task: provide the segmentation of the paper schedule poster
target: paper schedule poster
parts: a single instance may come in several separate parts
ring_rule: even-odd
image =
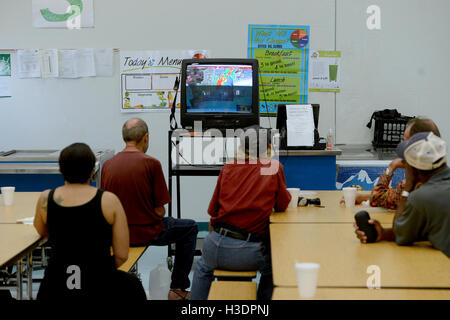
[[[277,104],[303,104],[307,103],[308,91],[308,68],[310,31],[309,26],[265,25],[249,25],[248,38],[248,58],[253,58],[259,60],[259,68],[260,76],[259,83],[260,115],[277,115]]]
[[[76,29],[86,27],[94,27],[94,7],[93,0],[32,0],[32,23],[35,28],[61,28]]]
[[[170,110],[176,93],[173,88],[176,78],[180,76],[181,66],[182,59],[189,59],[201,57],[207,58],[211,56],[208,50],[183,50],[179,51],[121,51],[120,58],[121,103],[121,112],[146,112]],[[180,106],[179,101],[180,95],[178,95],[176,104],[179,109]]]
[[[95,68],[96,76],[99,77],[109,77],[113,76],[113,50],[112,48],[109,48],[105,49],[94,49],[95,61]]]
[[[30,50],[18,50],[17,52],[18,78],[37,78],[41,76],[40,53],[38,49],[34,49]]]
[[[41,75],[42,78],[54,78],[58,77],[59,73],[58,69],[58,50],[56,49],[44,49],[39,51],[39,56]]]
[[[109,77],[113,75],[113,49],[99,49],[85,48],[83,49],[42,49],[20,50],[17,51],[18,78],[70,78],[93,77],[98,76],[105,77]]]
[[[341,51],[317,51],[315,50],[310,52],[309,92],[340,92],[340,71]]]
[[[59,65],[60,63],[59,76],[62,78],[70,78],[91,77],[96,76],[95,61],[95,54],[94,49],[80,49],[76,50],[59,50]]]

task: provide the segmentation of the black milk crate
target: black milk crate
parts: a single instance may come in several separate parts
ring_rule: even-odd
[[[408,121],[414,117],[403,116],[390,119],[375,116],[374,138],[372,144],[375,149],[383,149],[396,148],[397,146],[403,139],[404,132]]]

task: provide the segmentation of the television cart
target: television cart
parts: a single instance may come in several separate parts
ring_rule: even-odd
[[[174,135],[171,129],[168,133],[168,189],[172,200],[173,180],[175,176],[176,190],[176,217],[181,219],[181,187],[180,176],[218,176],[223,166],[223,165],[179,165],[180,154],[177,149],[175,164],[172,158],[173,147],[178,148],[179,138]],[[168,247],[168,253],[167,264],[170,271],[173,267],[173,260],[175,243]],[[173,212],[172,201],[168,203],[168,216],[172,218]],[[199,247],[199,243],[197,240],[197,246],[195,255],[202,255]],[[192,138],[196,138],[196,136],[191,136]],[[171,140],[175,137],[175,141]]]

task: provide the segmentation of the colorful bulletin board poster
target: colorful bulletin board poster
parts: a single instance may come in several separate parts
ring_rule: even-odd
[[[260,115],[276,115],[278,104],[306,104],[308,99],[308,74],[309,40],[310,30],[309,26],[269,25],[249,25],[248,44],[248,57],[259,60],[259,65],[260,77],[259,81]]]
[[[340,92],[340,71],[341,51],[317,51],[313,50],[310,55],[309,90],[311,92]]]
[[[207,58],[211,56],[208,50],[185,50],[181,51],[121,51],[120,58],[121,103],[121,112],[146,112],[170,110],[175,96],[174,86],[176,77],[180,77],[182,59],[190,59]],[[180,109],[180,94],[178,94],[176,104]]]
[[[0,54],[0,98],[7,98],[11,97],[11,54]]]

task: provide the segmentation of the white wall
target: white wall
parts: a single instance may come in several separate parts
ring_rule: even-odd
[[[450,70],[445,54],[449,51],[448,31],[450,24],[446,16],[450,8],[448,0],[415,1],[315,0],[198,0],[194,2],[182,0],[163,1],[131,0],[123,1],[95,0],[95,28],[78,30],[52,29],[36,29],[31,26],[31,0],[0,0],[0,48],[119,48],[125,50],[151,50],[210,49],[214,57],[246,57],[248,24],[261,24],[309,25],[311,29],[310,49],[334,49],[336,33],[337,49],[343,51],[342,72],[342,92],[336,95],[332,93],[310,93],[308,101],[321,104],[320,133],[324,136],[329,128],[334,128],[336,115],[337,143],[370,143],[370,132],[365,126],[373,110],[395,105],[402,113],[426,115],[436,119],[445,139],[450,133],[447,127],[449,92],[445,87]],[[15,149],[59,149],[75,141],[83,141],[95,148],[113,148],[116,152],[122,150],[121,127],[125,120],[136,115],[120,113],[120,95],[118,67],[119,54],[115,52],[115,70],[113,78],[69,79],[13,79],[13,98],[0,100],[0,151]],[[207,221],[206,209],[216,181],[215,177],[182,178],[182,195],[183,215],[202,221]],[[160,159],[167,169],[167,134],[169,123],[169,113],[146,113],[140,115],[150,126],[151,144],[148,153]],[[376,3],[381,7],[382,31],[369,31],[366,27],[366,7]],[[337,4],[337,27],[335,31],[335,4]],[[269,124],[268,119],[263,119],[263,125]],[[16,67],[13,53],[13,73]],[[269,123],[275,126],[275,118]]]
[[[420,115],[429,117],[436,122],[444,139],[448,140],[450,136],[449,120],[450,116],[450,92],[448,88],[450,69],[448,54],[450,50],[450,21],[448,17],[450,10],[450,0],[398,0],[394,1],[384,0],[339,0],[337,12],[337,48],[342,50],[342,91],[337,96],[337,139],[339,143],[366,143],[372,140],[373,132],[365,127],[373,111],[388,108],[397,108],[403,115]],[[366,8],[374,3],[381,8],[381,30],[369,31],[366,26]]]

